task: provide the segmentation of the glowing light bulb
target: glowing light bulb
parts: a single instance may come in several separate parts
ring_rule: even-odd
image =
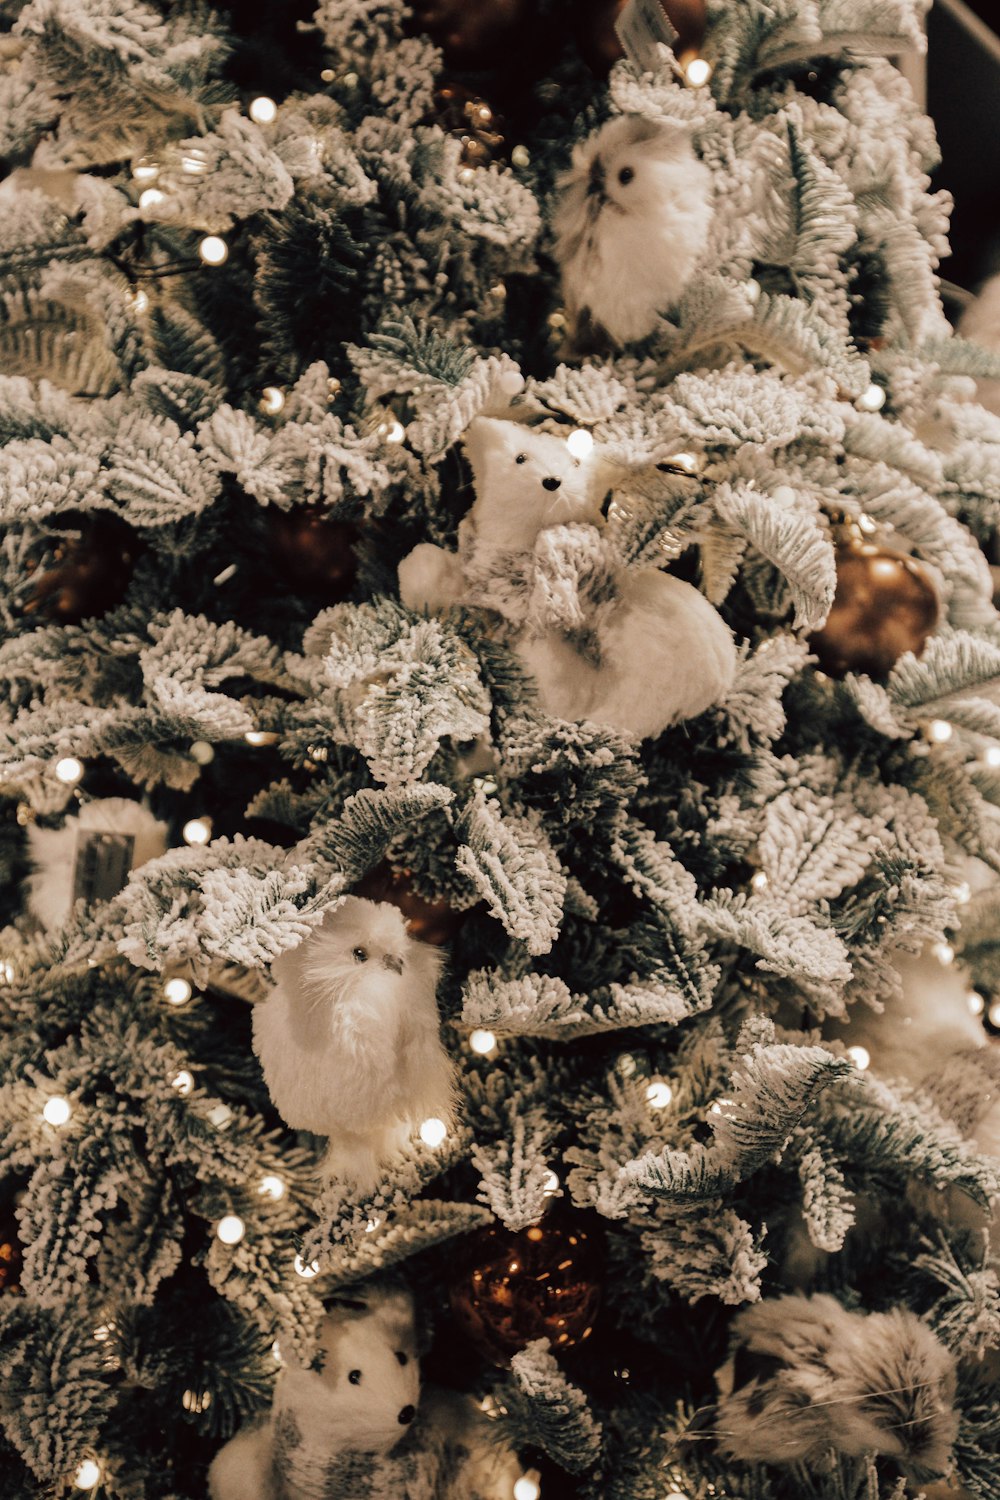
[[[207,235],[199,242],[198,251],[200,257],[207,265],[218,266],[224,264],[228,257],[229,252],[227,244],[221,236],[215,235]]]
[[[243,1239],[245,1232],[245,1223],[237,1214],[227,1214],[219,1221],[216,1231],[218,1239],[224,1244],[232,1246],[237,1244]]]
[[[258,1192],[274,1201],[278,1201],[285,1195],[286,1189],[284,1181],[276,1175],[267,1174],[260,1180]]]
[[[134,293],[132,299],[133,307],[136,313],[141,314],[145,313],[148,309],[149,305],[149,298],[145,290],[139,288]]]
[[[970,990],[967,995],[967,1003],[970,1013],[974,1016],[979,1016],[983,1015],[985,1007],[985,1002],[983,996],[978,992],[974,990]]]
[[[584,429],[576,429],[569,434],[566,443],[567,448],[571,456],[579,460],[586,459],[591,453],[594,447],[594,440],[592,434]]]
[[[865,1071],[870,1065],[870,1055],[866,1048],[859,1045],[855,1045],[847,1048],[847,1055],[855,1067],[860,1071]]]
[[[538,1500],[541,1492],[536,1471],[532,1470],[521,1476],[515,1483],[513,1487],[513,1500]]]
[[[543,1196],[552,1196],[557,1193],[560,1187],[560,1179],[557,1173],[553,1170],[549,1169],[544,1180],[542,1187]]]
[[[251,730],[246,732],[244,736],[246,743],[254,747],[270,746],[278,743],[281,735],[272,731]]]
[[[65,785],[75,785],[82,779],[84,772],[84,766],[78,758],[71,756],[60,758],[55,765],[55,774],[57,779]]]
[[[769,880],[768,875],[763,871],[757,871],[750,880],[751,888],[755,891],[760,892],[768,888]]]
[[[435,1117],[424,1120],[420,1127],[419,1134],[424,1144],[435,1149],[443,1143],[447,1135],[447,1127],[443,1121]]]
[[[942,942],[934,945],[932,949],[933,954],[940,964],[947,966],[954,962],[955,955],[955,951],[952,945],[946,942]]]
[[[198,764],[203,766],[211,763],[215,756],[215,749],[208,741],[199,740],[191,743],[189,753],[192,759]]]
[[[504,370],[499,379],[498,384],[501,391],[508,396],[516,395],[524,388],[525,382],[524,378],[519,370],[509,368]]]
[[[947,743],[952,737],[954,732],[952,724],[942,719],[934,719],[930,724],[928,733],[931,740],[937,743]]]
[[[858,516],[857,524],[862,533],[866,535],[873,535],[878,529],[877,524],[871,516],[864,513]]]
[[[90,1490],[96,1487],[102,1476],[101,1468],[95,1460],[89,1458],[82,1461],[78,1467],[74,1476],[74,1486],[81,1490]]]
[[[282,1364],[282,1357],[279,1342],[280,1341],[276,1340],[272,1343],[271,1350],[272,1356],[277,1364]]]
[[[699,460],[697,454],[685,451],[671,455],[667,462],[673,466],[681,469],[690,474],[696,473],[699,466]]]
[[[183,154],[181,162],[181,170],[184,175],[191,176],[202,176],[208,171],[208,157],[202,148],[196,146],[190,148]]]
[[[156,160],[150,157],[143,157],[134,163],[132,169],[132,176],[137,181],[143,182],[156,180],[160,171],[160,165]]]
[[[1000,767],[1000,746],[991,746],[984,752],[984,760],[987,766],[994,768]]]
[[[688,1500],[688,1497],[683,1494],[682,1492],[674,1490],[669,1492],[664,1498],[664,1500]]]
[[[972,893],[970,884],[967,882],[960,882],[953,890],[953,895],[957,904],[962,905],[968,904],[971,900]]]
[[[646,1090],[646,1099],[652,1108],[659,1110],[667,1107],[672,1102],[672,1089],[664,1080],[655,1080],[649,1084]]]
[[[138,206],[142,210],[157,206],[166,200],[166,196],[161,190],[152,187],[144,190],[140,195],[138,201]]]
[[[711,64],[705,59],[701,57],[695,57],[688,62],[684,70],[686,81],[693,87],[703,87],[709,80],[712,73]]]
[[[485,1029],[476,1029],[470,1034],[469,1043],[471,1048],[475,1053],[485,1056],[492,1052],[496,1046],[496,1037],[492,1031]]]
[[[618,1069],[622,1076],[626,1078],[633,1076],[637,1069],[637,1063],[635,1058],[632,1054],[626,1053],[619,1056],[617,1064]]]
[[[512,150],[510,159],[513,166],[521,168],[529,166],[531,158],[528,149],[522,144],[518,144]]]
[[[72,1111],[69,1102],[61,1096],[53,1096],[47,1100],[42,1110],[43,1118],[52,1126],[61,1127],[69,1121]]]
[[[185,978],[176,977],[166,981],[163,988],[163,994],[167,1003],[176,1006],[184,1005],[190,1000],[193,992],[190,982]]]
[[[994,1001],[990,1006],[987,1015],[990,1025],[996,1028],[1000,1029],[1000,1001]]]
[[[13,965],[7,960],[0,962],[0,980],[6,983],[11,983],[15,975],[15,970]]]
[[[182,1096],[186,1096],[190,1094],[194,1086],[194,1079],[192,1074],[186,1069],[181,1069],[170,1082],[175,1091]]]
[[[756,279],[750,278],[745,285],[745,290],[751,303],[755,305],[759,300],[762,289],[760,284]]]
[[[403,441],[405,437],[405,429],[402,423],[398,419],[394,419],[384,425],[384,432],[381,428],[380,430],[386,442],[399,443]]]
[[[380,1226],[382,1221],[380,1217],[375,1217],[368,1220],[365,1227],[365,1233],[375,1233]]]
[[[296,1273],[303,1279],[311,1279],[319,1274],[319,1262],[316,1260],[306,1263],[300,1254],[297,1254],[294,1261],[294,1268]]]
[[[266,415],[276,416],[283,410],[285,403],[285,393],[277,386],[270,385],[263,388],[259,404]]]
[[[221,1102],[208,1112],[207,1118],[217,1129],[222,1130],[227,1129],[233,1118],[233,1112],[227,1104]]]
[[[248,111],[250,118],[259,124],[271,123],[277,116],[277,105],[274,100],[267,96],[258,96],[250,103]]]
[[[855,405],[858,410],[869,412],[877,412],[885,405],[886,396],[883,388],[873,383],[857,398]]]
[[[192,846],[206,845],[211,839],[211,820],[205,817],[199,817],[187,821],[182,830],[182,836],[185,842]]]

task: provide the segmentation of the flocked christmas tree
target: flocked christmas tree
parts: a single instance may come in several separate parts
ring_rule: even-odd
[[[974,381],[1000,365],[951,333],[935,290],[949,205],[928,187],[935,138],[889,59],[921,39],[916,0],[713,0],[703,29],[696,4],[630,5],[617,42],[614,0],[402,4],[400,0],[221,6],[198,0],[8,0],[1,48],[0,499],[3,1083],[0,1110],[0,1494],[244,1500],[558,1500],[840,1500],[1000,1494],[1000,1295],[989,1206],[1000,1190],[1000,1066],[980,1019],[1000,990],[1000,636],[984,553],[1000,523],[1000,420],[974,404]]]

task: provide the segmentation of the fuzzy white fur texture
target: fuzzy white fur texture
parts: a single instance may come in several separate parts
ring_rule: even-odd
[[[964,311],[958,325],[958,331],[962,336],[975,342],[995,353],[1000,353],[1000,274],[989,279],[982,287],[977,297]],[[981,404],[1000,416],[1000,379],[983,378],[977,381],[977,396]]]
[[[60,829],[50,829],[28,825],[28,849],[34,869],[28,883],[28,902],[30,910],[45,929],[50,932],[63,925],[72,914],[76,855],[80,836],[95,833],[124,834],[134,838],[132,870],[167,851],[167,827],[139,802],[126,798],[104,798],[85,802],[77,815],[67,817]]]
[[[271,1413],[262,1421],[241,1431],[219,1451],[209,1470],[209,1500],[307,1500],[329,1493],[323,1486],[325,1471],[348,1453],[388,1454],[407,1433],[420,1401],[420,1377],[411,1297],[402,1291],[369,1296],[364,1307],[336,1307],[323,1318],[318,1331],[318,1353],[312,1369],[288,1365],[279,1376]],[[287,1441],[294,1430],[300,1441]]]
[[[953,1357],[928,1326],[907,1309],[868,1314],[848,1311],[831,1296],[786,1296],[758,1303],[737,1315],[733,1324],[733,1355],[717,1376],[720,1394],[715,1421],[721,1452],[747,1463],[819,1462],[830,1449],[855,1457],[870,1452],[892,1457],[915,1483],[944,1476],[959,1426],[955,1408],[956,1372]]]
[[[403,1145],[413,1129],[430,1116],[449,1121],[453,1111],[453,1069],[440,1038],[436,990],[442,959],[437,949],[412,938],[397,907],[351,896],[326,915],[321,925],[297,948],[281,956],[272,967],[275,987],[253,1013],[253,1042],[273,1102],[287,1125],[330,1138],[323,1172],[365,1192],[376,1184],[379,1166]]]
[[[604,522],[600,507],[609,479],[598,453],[583,461],[573,457],[561,438],[500,419],[481,418],[472,423],[464,440],[475,478],[476,500],[459,530],[458,555],[427,544],[419,545],[399,566],[401,598],[410,609],[438,611],[460,604],[496,609],[518,630],[514,649],[535,680],[543,711],[569,721],[591,719],[643,739],[700,713],[725,697],[735,676],[737,656],[732,634],[712,605],[691,583],[649,567],[630,572],[614,561],[603,541]],[[589,536],[599,604],[581,590],[572,600],[560,595],[567,616],[575,615],[577,634],[537,624],[532,603],[546,591],[533,591],[532,579],[546,577],[553,542],[582,556]]]
[[[687,131],[682,126],[624,115],[606,122],[595,134],[574,149],[571,168],[560,181],[561,195],[553,220],[567,310],[579,332],[588,327],[606,332],[620,346],[642,339],[654,330],[661,314],[677,302],[691,278],[706,245],[712,219],[712,180],[710,171],[695,154]]]

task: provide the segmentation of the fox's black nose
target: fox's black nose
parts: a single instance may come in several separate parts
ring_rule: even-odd
[[[541,481],[543,486],[546,490],[553,491],[558,489],[561,484],[561,480],[553,476],[547,476]]]
[[[398,1420],[401,1425],[409,1425],[413,1420],[415,1416],[415,1408],[412,1404],[408,1404],[401,1409],[398,1416]]]

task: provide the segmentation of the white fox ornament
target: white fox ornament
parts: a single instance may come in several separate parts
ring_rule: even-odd
[[[442,960],[437,949],[411,938],[397,907],[350,896],[327,914],[319,927],[297,948],[281,956],[273,966],[274,989],[253,1012],[253,1041],[274,1106],[290,1127],[330,1137],[323,1173],[365,1193],[375,1187],[380,1166],[404,1145],[413,1129],[429,1117],[449,1122],[453,1105],[453,1069],[440,1040],[436,987]]]
[[[508,420],[478,417],[462,439],[474,472],[476,499],[459,528],[457,554],[423,542],[399,566],[400,594],[407,608],[435,612],[462,605],[492,609],[508,620],[514,650],[534,679],[543,711],[568,721],[590,719],[639,738],[654,737],[673,724],[698,715],[724,698],[734,679],[737,657],[732,633],[709,601],[692,584],[654,567],[625,568],[607,543],[601,506],[609,479],[597,452],[587,461],[575,458],[561,437]]]

